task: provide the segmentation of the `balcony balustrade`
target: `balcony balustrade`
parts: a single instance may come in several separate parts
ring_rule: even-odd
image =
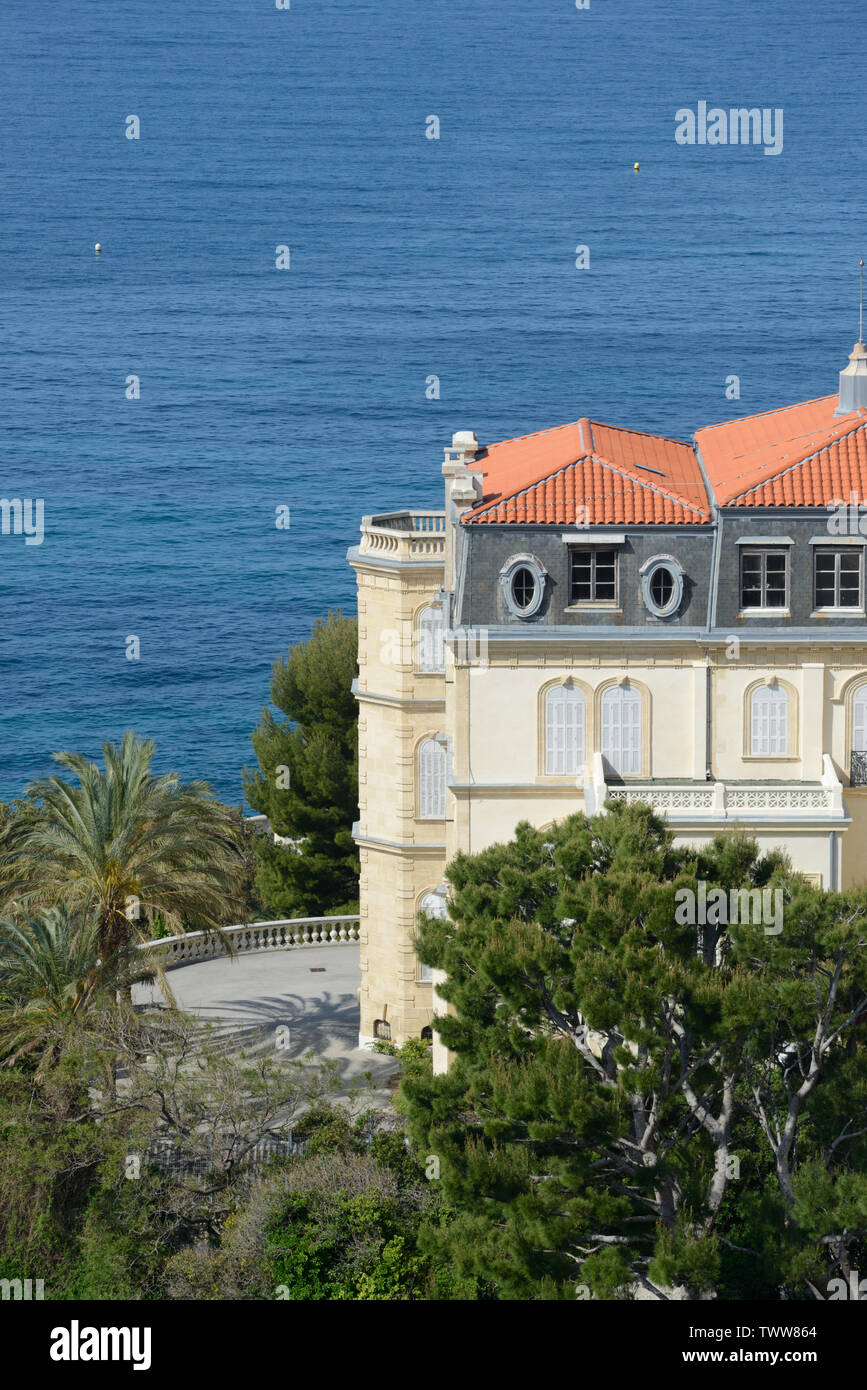
[[[446,526],[445,513],[441,511],[403,511],[391,513],[364,516],[361,525],[362,538],[359,553],[363,555],[381,555],[390,559],[409,561],[439,560],[445,557]]]

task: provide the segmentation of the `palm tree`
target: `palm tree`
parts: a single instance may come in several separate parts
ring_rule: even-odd
[[[126,731],[120,745],[103,745],[104,770],[77,753],[57,753],[54,760],[76,777],[78,786],[56,775],[31,785],[27,792],[37,809],[34,815],[14,818],[0,839],[0,897],[21,909],[65,903],[71,913],[95,920],[100,957],[107,961],[147,937],[146,923],[157,914],[175,930],[198,929],[219,933],[219,924],[238,916],[244,909],[242,831],[231,810],[219,803],[207,782],[181,783],[177,772],[155,777],[149,770],[156,746]]]
[[[40,1079],[57,1060],[75,1034],[82,1036],[106,1011],[127,1008],[122,1001],[136,981],[154,980],[155,966],[148,953],[131,946],[109,958],[100,958],[97,923],[72,916],[65,907],[43,908],[22,922],[0,917],[0,1060],[11,1066],[26,1057],[37,1057],[36,1076]]]

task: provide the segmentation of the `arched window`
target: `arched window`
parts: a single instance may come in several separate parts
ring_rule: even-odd
[[[850,775],[850,780],[853,785],[867,785],[867,684],[862,684],[855,689],[852,696],[852,741]]]
[[[789,739],[788,722],[788,696],[786,690],[778,686],[764,685],[756,688],[752,693],[750,707],[750,748],[752,756],[784,756],[788,754]]]
[[[545,698],[545,770],[547,775],[576,775],[585,761],[585,701],[583,692],[577,687],[569,685],[556,685],[547,690]]]
[[[443,610],[439,605],[423,608],[419,615],[417,627],[417,666],[420,673],[439,673],[444,671],[444,633]]]
[[[441,920],[448,917],[446,897],[443,892],[429,892],[423,896],[419,905],[419,911],[427,916]],[[431,983],[433,979],[433,968],[423,963],[419,963],[418,981],[422,983]]]
[[[853,697],[852,744],[853,751],[867,752],[867,684],[863,684],[854,690]]]
[[[642,698],[639,691],[627,683],[611,687],[604,691],[601,704],[602,722],[601,752],[603,757],[618,775],[639,775],[641,771]]]
[[[446,755],[444,745],[431,737],[420,744],[418,755],[419,819],[445,819],[446,768]]]
[[[390,1041],[391,1037],[391,1024],[384,1020],[375,1020],[374,1025],[374,1037],[381,1040]]]
[[[419,911],[427,916],[440,920],[446,919],[448,915],[446,898],[443,893],[429,892],[422,897],[419,907]]]

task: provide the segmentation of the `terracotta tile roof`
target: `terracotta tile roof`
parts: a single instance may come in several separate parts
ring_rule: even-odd
[[[848,501],[850,492],[867,499],[867,409],[834,417],[839,398],[836,394],[784,408],[702,429],[694,436],[717,501],[721,505],[752,506],[823,506],[840,499]]]
[[[483,473],[485,490],[482,502],[462,517],[465,523],[540,523],[575,525],[582,506],[581,520],[587,525],[620,524],[702,524],[710,521],[706,492],[692,446],[681,441],[606,425],[583,418],[577,422],[494,444],[480,451],[472,468]]]

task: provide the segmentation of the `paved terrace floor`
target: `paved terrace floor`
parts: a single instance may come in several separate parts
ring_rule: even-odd
[[[364,1072],[371,1072],[377,1088],[365,1105],[387,1106],[392,1092],[389,1084],[398,1074],[395,1059],[358,1048],[359,1012],[357,993],[360,983],[359,944],[301,947],[285,950],[248,953],[175,967],[167,975],[179,1007],[212,1023],[230,1048],[269,1048],[279,1026],[289,1027],[289,1048],[275,1051],[275,1056],[298,1059],[311,1049],[318,1057],[336,1061],[341,1087],[337,1094],[346,1095],[353,1084],[361,1081]],[[156,1002],[162,998],[157,987],[135,986],[134,1003]]]

